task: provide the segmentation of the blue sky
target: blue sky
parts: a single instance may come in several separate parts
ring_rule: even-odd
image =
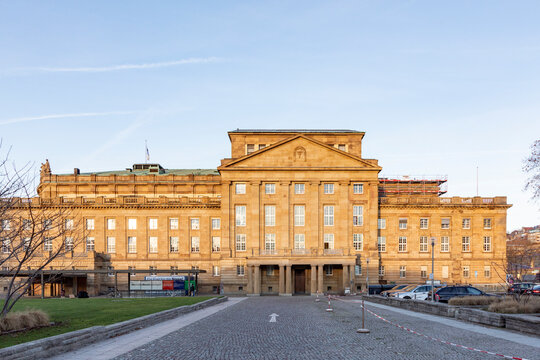
[[[0,136],[6,146],[12,146],[11,157],[19,166],[30,161],[37,166],[48,157],[54,173],[71,172],[75,166],[84,171],[122,169],[144,160],[144,142],[147,138],[152,160],[170,168],[214,168],[231,153],[226,131],[238,128],[347,128],[365,131],[364,157],[379,159],[384,174],[448,175],[448,196],[471,196],[476,195],[476,169],[478,165],[480,196],[506,196],[514,206],[508,211],[508,230],[540,223],[540,205],[531,203],[522,189],[526,178],[520,168],[532,142],[540,137],[540,1],[456,1],[448,2],[418,1],[226,1],[185,2],[175,1],[64,1],[0,1]]]

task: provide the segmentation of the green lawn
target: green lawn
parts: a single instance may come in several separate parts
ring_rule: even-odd
[[[56,326],[38,329],[16,334],[0,336],[0,348],[76,330],[98,325],[106,325],[138,317],[183,305],[189,305],[212,298],[210,297],[167,297],[165,298],[127,299],[100,298],[76,299],[21,299],[17,303],[12,311],[18,311],[30,309],[37,309],[42,310],[49,314],[51,321],[62,324]]]

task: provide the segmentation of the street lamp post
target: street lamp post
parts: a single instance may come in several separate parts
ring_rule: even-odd
[[[366,268],[366,285],[367,295],[369,295],[369,260],[370,262],[369,258],[366,258],[367,265]]]
[[[434,302],[434,260],[434,253],[435,237],[431,237],[432,255],[432,262],[431,281],[431,301]]]

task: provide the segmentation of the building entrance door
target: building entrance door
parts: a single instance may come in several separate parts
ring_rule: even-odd
[[[295,269],[295,278],[294,280],[295,288],[294,290],[295,294],[305,294],[305,269]]]

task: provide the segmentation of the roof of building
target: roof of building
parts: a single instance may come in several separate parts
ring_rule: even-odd
[[[237,128],[236,130],[228,131],[231,133],[364,133],[361,131],[346,129],[241,129]]]
[[[126,170],[99,171],[93,172],[81,173],[78,175],[95,175],[100,176],[117,175],[121,176],[136,175],[138,176],[143,175],[204,175],[219,175],[218,169],[163,169],[162,172],[150,172],[150,170],[140,170],[136,171]],[[71,174],[58,174],[61,175],[73,175]]]

